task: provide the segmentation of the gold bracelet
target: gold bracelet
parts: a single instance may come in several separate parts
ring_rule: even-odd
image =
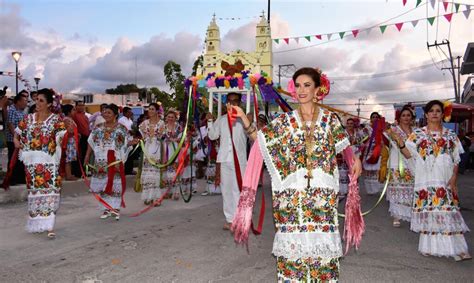
[[[247,135],[249,135],[253,134],[256,130],[255,126],[253,126],[249,127],[250,128],[246,131],[247,133]]]

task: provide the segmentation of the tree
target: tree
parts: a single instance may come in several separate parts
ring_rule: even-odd
[[[170,60],[165,64],[164,69],[164,73],[166,82],[170,87],[171,92],[170,94],[171,98],[174,103],[175,107],[179,108],[183,105],[185,94],[185,87],[184,85],[185,77],[182,73],[180,65],[175,62]]]
[[[154,98],[156,99],[154,100],[161,102],[162,105],[164,109],[167,109],[171,107],[176,107],[171,99],[171,95],[164,91],[161,91],[158,87],[153,87],[149,89],[149,90]]]
[[[196,76],[197,74],[197,70],[199,67],[203,67],[203,55],[200,55],[195,61],[192,68],[193,72],[192,71],[192,76]]]
[[[124,84],[126,85],[121,84],[116,87],[117,88],[106,89],[105,93],[106,92],[108,94],[121,94],[136,93],[140,93],[141,89],[139,88],[134,84]]]

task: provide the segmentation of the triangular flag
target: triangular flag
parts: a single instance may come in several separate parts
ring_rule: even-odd
[[[448,7],[449,2],[443,2],[444,11],[446,12]]]
[[[311,41],[311,37],[309,36],[305,36],[305,40],[306,39],[310,42]]]
[[[400,30],[401,32],[402,27],[404,23],[402,22],[400,23],[396,23],[395,25],[399,32]]]
[[[411,21],[411,22],[414,28],[415,26],[416,28],[417,23],[418,25],[419,20],[415,20]]]
[[[468,9],[464,11],[463,12],[464,16],[465,14],[466,19],[468,19],[471,11],[471,7],[468,5],[465,6],[468,8]]]
[[[315,35],[316,38],[320,40],[322,39],[322,36],[320,35]]]
[[[279,39],[274,39],[275,43],[278,44],[279,44]]]
[[[431,7],[434,9],[435,4],[436,0],[430,0]]]
[[[451,22],[452,17],[453,13],[448,13],[450,14],[445,14],[444,16],[448,22]]]
[[[459,12],[460,4],[459,3],[455,3],[455,8],[457,14]]]
[[[327,34],[328,41],[329,39],[330,41],[333,34]]]
[[[284,41],[288,44],[289,44],[289,38],[283,38]]]
[[[357,36],[359,32],[359,30],[352,30],[352,35],[353,33],[354,38],[357,37]]]
[[[339,32],[339,35],[341,39],[343,39],[345,32]]]
[[[422,0],[417,0],[416,7],[417,7],[421,4]]]
[[[427,19],[431,26],[432,25],[433,25],[435,18],[436,17],[431,17],[427,18]]]
[[[382,33],[382,35],[385,31],[387,26],[385,25],[381,25],[383,26],[379,26],[380,29]]]
[[[403,6],[405,6],[407,2],[407,0],[403,0]]]
[[[297,37],[295,38],[294,39],[297,44],[299,44],[299,38]]]

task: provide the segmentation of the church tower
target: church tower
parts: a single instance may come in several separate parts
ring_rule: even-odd
[[[220,68],[216,62],[217,57],[220,53],[220,33],[219,28],[216,22],[216,18],[215,13],[211,22],[208,27],[206,35],[205,45],[206,47],[206,51],[204,55],[204,60],[203,64],[204,68],[208,73],[217,71],[218,68]]]
[[[273,77],[272,47],[271,30],[268,22],[265,17],[264,12],[262,12],[261,21],[257,24],[256,31],[256,45],[255,54],[259,57],[260,69],[265,72],[271,77]]]

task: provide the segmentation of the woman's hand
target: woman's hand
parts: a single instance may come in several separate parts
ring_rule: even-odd
[[[355,155],[354,154],[353,159],[354,163],[353,164],[351,170],[352,175],[356,177],[357,178],[359,178],[362,173],[362,164],[359,158]]]
[[[226,105],[228,113],[232,113],[231,114],[236,116],[240,118],[246,117],[246,115],[242,109],[238,106],[234,106],[229,103],[226,104]]]

